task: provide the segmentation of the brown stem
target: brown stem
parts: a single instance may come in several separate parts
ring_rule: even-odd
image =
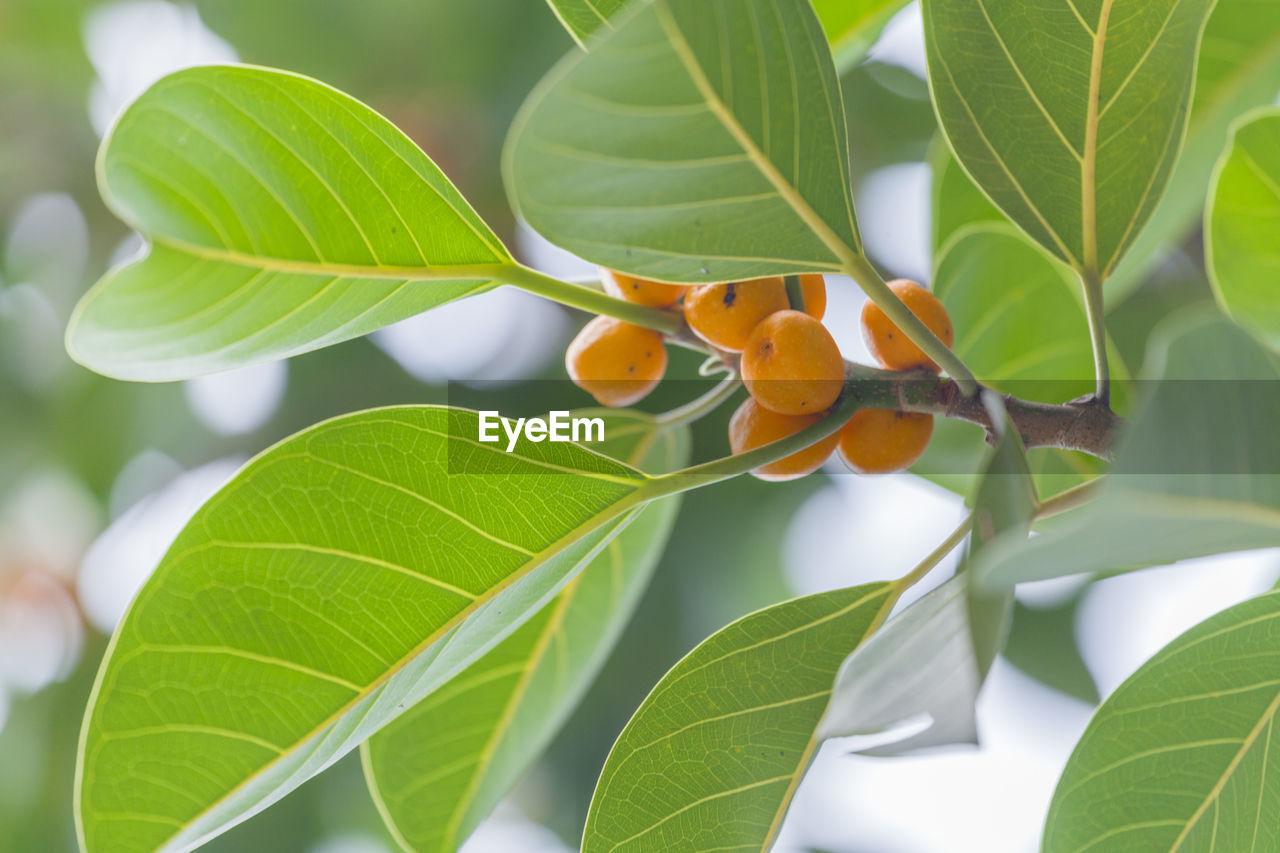
[[[1106,405],[1091,397],[1059,405],[1024,400],[1007,394],[1002,397],[1006,409],[1027,448],[1044,447],[1081,451],[1108,461],[1113,461],[1116,444],[1126,422]],[[928,413],[969,422],[983,427],[991,440],[996,433],[989,414],[978,395],[966,397],[953,381],[921,372],[895,372],[846,363],[846,392],[858,396],[864,406]]]
[[[886,408],[925,413],[966,421],[983,427],[991,441],[996,433],[980,395],[965,396],[955,382],[924,371],[892,371],[846,362],[846,387],[843,397],[854,396],[861,408]],[[1113,461],[1116,444],[1126,421],[1093,396],[1059,405],[1024,400],[1007,394],[1002,399],[1027,448],[1044,447],[1081,451],[1107,461]],[[668,338],[672,343],[716,356],[728,367],[739,373],[740,356],[710,346],[686,328]]]

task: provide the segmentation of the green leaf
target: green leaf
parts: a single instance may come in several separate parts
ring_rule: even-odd
[[[513,453],[478,441],[478,415],[464,410],[421,406],[374,410],[332,419],[286,440],[255,458],[192,518],[133,603],[116,633],[98,675],[81,739],[77,810],[83,850],[140,851],[189,849],[264,808],[336,760],[502,641],[606,547],[648,497],[649,478],[626,466],[573,444],[522,441]]]
[[[1149,219],[1107,282],[1108,300],[1123,299],[1139,285],[1170,248],[1182,240],[1200,220],[1214,164],[1227,140],[1229,124],[1249,109],[1273,102],[1280,87],[1280,5],[1260,0],[1219,0],[1207,23],[1200,48],[1193,101],[1184,144],[1169,181],[1168,188]],[[983,221],[1006,221],[957,164],[944,144],[934,155],[934,242],[935,252],[962,226]]]
[[[1097,687],[1083,660],[1075,634],[1076,617],[1082,595],[1077,594],[1064,603],[1047,607],[1034,607],[1015,601],[1010,632],[1003,654],[1008,661],[1024,673],[1048,686],[1093,705],[1100,699]]]
[[[1199,55],[1194,96],[1185,142],[1169,182],[1169,188],[1122,262],[1117,266],[1109,286],[1113,296],[1122,295],[1140,283],[1167,249],[1181,240],[1200,223],[1215,163],[1228,140],[1230,126],[1242,115],[1256,107],[1273,103],[1280,92],[1280,5],[1266,0],[1219,0],[1205,28]]]
[[[1146,223],[1166,186],[1185,131],[1200,36],[1214,0],[1101,0],[1095,3],[1002,4],[978,0],[924,0],[924,17],[929,70],[941,123],[960,162],[991,199],[1029,235],[1088,278],[1107,276]]]
[[[82,300],[68,329],[68,349],[75,359],[94,370],[118,378],[148,381],[179,379],[293,355],[356,337],[443,303],[488,289],[493,275],[511,262],[506,250],[434,164],[406,136],[364,105],[318,82],[294,74],[245,66],[210,66],[181,71],[159,81],[127,109],[104,142],[98,164],[100,189],[110,209],[149,240],[148,256],[107,274]]]
[[[561,22],[578,43],[583,43],[588,37],[602,27],[609,29],[609,21],[617,12],[627,5],[630,0],[548,0],[549,4]]]
[[[1271,756],[1280,691],[1275,662],[1280,653],[1280,593],[1273,592],[1237,605],[1201,623],[1166,646],[1117,689],[1098,710],[1068,762],[1054,796],[1046,823],[1043,849],[1048,853],[1085,850],[1270,851],[1280,848],[1280,828],[1274,818],[1280,806],[1280,748]]]
[[[992,224],[965,227],[942,248],[937,260],[933,290],[946,307],[958,332],[954,350],[991,387],[1032,399],[1059,403],[1093,390],[1093,361],[1086,315],[1074,276],[1008,225]]]
[[[1274,350],[1280,350],[1280,108],[1269,108],[1246,117],[1235,129],[1215,175],[1206,217],[1206,264],[1219,304],[1238,322]]]
[[[1168,343],[1149,357],[1159,378],[1121,446],[1115,466],[1092,503],[1030,541],[996,541],[983,554],[974,570],[982,584],[994,587],[1079,573],[1128,569],[1225,552],[1280,545],[1280,444],[1275,441],[1275,424],[1280,421],[1280,367],[1251,337],[1218,315],[1187,314],[1168,321],[1163,333]]]
[[[843,662],[836,678],[832,701],[819,733],[822,738],[886,734],[924,718],[929,725],[895,740],[855,751],[885,757],[943,745],[978,742],[974,705],[984,678],[974,652],[967,601],[968,577],[956,575],[902,610],[859,646]]]
[[[707,282],[807,271],[835,271],[862,253],[851,198],[847,141],[839,83],[820,24],[807,0],[654,0],[593,43],[590,53],[572,52],[534,91],[513,124],[504,157],[504,175],[512,202],[532,227],[556,244],[604,266],[656,279]]]
[[[672,497],[650,504],[546,606],[499,645],[362,745],[365,773],[379,810],[401,845],[409,851],[455,851],[548,744],[598,673],[649,581],[675,518],[680,498]],[[688,429],[662,430],[650,416],[635,412],[577,413],[605,417],[610,441],[593,446],[601,452],[656,471],[673,471],[688,462]]]
[[[931,194],[932,204],[932,244],[935,269],[941,259],[944,249],[957,233],[967,226],[983,223],[1010,223],[1007,219],[976,186],[954,157],[944,139],[938,137],[928,153],[932,174]]]
[[[625,727],[606,762],[589,811],[582,847],[583,853],[607,851],[667,851],[675,849],[769,849],[818,743],[817,729],[832,691],[832,682],[843,657],[883,619],[891,605],[893,585],[878,583],[790,600],[742,618],[708,638],[667,673]]]
[[[992,663],[1004,645],[1012,617],[1014,598],[1012,590],[986,591],[973,582],[968,570],[971,565],[992,542],[1027,538],[1038,504],[1036,490],[1021,438],[1006,414],[998,396],[985,390],[986,405],[993,422],[999,425],[999,436],[972,500],[972,531],[967,558],[959,570],[966,578],[967,605],[971,637],[980,679],[985,679]]]

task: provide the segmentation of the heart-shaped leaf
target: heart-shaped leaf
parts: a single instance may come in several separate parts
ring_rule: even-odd
[[[616,29],[595,40],[588,54],[576,50],[541,82],[513,124],[504,158],[504,173],[511,200],[531,226],[557,245],[606,266],[650,278],[696,282],[719,281],[795,272],[836,270],[861,252],[851,197],[847,140],[839,83],[823,31],[808,0],[656,0],[625,16]]]
[[[790,600],[742,618],[709,637],[667,673],[633,716],[611,751],[592,800],[582,844],[583,853],[729,849],[768,851],[819,741],[817,730],[831,695],[833,678],[844,656],[881,622],[892,604],[894,585],[878,583]]]
[[[1105,279],[1145,225],[1166,186],[1185,131],[1200,36],[1214,0],[1103,0],[1087,4],[1063,0],[1030,5],[979,0],[925,0],[923,5],[929,70],[941,124],[960,162],[991,199],[1028,234],[1091,281]]]
[[[183,70],[156,83],[124,112],[102,145],[98,167],[102,195],[111,209],[150,241],[147,256],[110,273],[85,296],[71,321],[66,342],[73,357],[93,370],[118,378],[148,381],[179,379],[293,355],[356,337],[449,301],[485,290],[511,261],[504,247],[428,157],[395,127],[367,107],[326,85],[294,74],[246,66],[214,66]]]
[[[478,440],[477,414],[439,407],[403,407],[368,411],[327,421],[278,444],[253,460],[194,516],[136,598],[112,640],[94,688],[80,745],[77,812],[83,850],[140,851],[189,849],[260,810],[317,773],[505,639],[605,547],[648,497],[648,478],[631,468],[573,444],[522,441],[512,454]]]
[[[500,644],[362,745],[365,773],[381,813],[403,848],[414,851],[455,851],[548,744],[598,672],[644,590],[661,553],[679,505],[678,496],[651,503],[546,606]],[[658,473],[676,469],[688,461],[688,428],[664,429],[648,415],[625,411],[589,414],[606,417],[607,442],[593,445],[598,451]]]
[[[1237,127],[1217,169],[1206,215],[1206,263],[1219,303],[1238,322],[1274,350],[1280,350],[1280,108],[1269,108],[1254,114]]]
[[[1166,646],[1117,689],[1098,710],[1070,758],[1056,790],[1046,822],[1043,849],[1048,853],[1085,850],[1270,851],[1280,847],[1280,828],[1274,818],[1280,805],[1280,747],[1271,755],[1280,701],[1276,662],[1280,652],[1280,593],[1273,592],[1228,609],[1201,623]]]

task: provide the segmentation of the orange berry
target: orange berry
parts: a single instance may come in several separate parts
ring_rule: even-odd
[[[800,281],[804,312],[821,321],[824,317],[827,299],[825,280],[821,274],[811,273],[798,275]]]
[[[605,291],[615,297],[634,303],[657,308],[667,308],[676,304],[687,289],[686,285],[662,283],[631,276],[602,268],[602,280]]]
[[[869,351],[884,367],[894,370],[925,368],[935,373],[940,372],[940,367],[932,360],[889,319],[878,305],[869,301],[864,306],[861,317],[863,336]],[[917,317],[949,348],[954,344],[954,331],[949,317],[942,303],[930,292],[915,282],[902,279],[888,283],[889,287],[909,309]]]
[[[745,348],[747,339],[756,326],[770,314],[791,308],[784,279],[777,276],[731,283],[694,286],[685,297],[684,309],[686,322],[700,338],[724,350],[739,352]],[[825,312],[826,300],[825,282],[821,275],[806,274],[800,276],[806,313],[820,320]]]
[[[729,424],[729,436],[731,451],[736,455],[792,435],[822,419],[820,414],[797,416],[779,414],[761,406],[752,398],[747,398],[735,412]],[[832,455],[839,440],[837,432],[816,443],[781,459],[752,470],[754,476],[765,481],[782,481],[800,478],[816,471]]]
[[[782,279],[777,277],[693,287],[685,298],[684,310],[686,322],[698,336],[721,349],[738,352],[743,350],[752,331],[767,316],[788,308],[786,289]]]
[[[911,413],[886,409],[862,409],[857,411],[839,433],[839,454],[848,466],[855,471],[866,474],[880,474],[903,470],[916,462],[927,448],[933,429],[933,416],[926,413]]]
[[[830,407],[841,394],[844,374],[844,363],[837,344],[821,322],[800,311],[783,310],[766,317],[751,334],[742,355],[741,372],[748,391],[764,407],[781,414],[798,415],[820,413]]]
[[[643,398],[659,384],[665,372],[667,361],[662,335],[656,331],[626,323],[611,317],[598,316],[585,325],[571,343],[566,353],[566,369],[573,382],[589,393],[602,405],[616,407],[631,405]]]

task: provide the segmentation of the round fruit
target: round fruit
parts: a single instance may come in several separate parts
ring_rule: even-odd
[[[742,351],[753,329],[767,316],[788,308],[786,289],[781,278],[774,277],[740,282],[694,286],[685,297],[684,311],[686,322],[699,337],[717,347],[734,352]]]
[[[657,308],[667,308],[673,306],[686,291],[687,285],[668,284],[630,276],[602,268],[602,280],[605,291],[615,297],[634,303]]]
[[[841,457],[852,470],[866,474],[880,474],[903,470],[916,462],[927,448],[933,429],[933,416],[926,413],[912,413],[883,409],[862,409],[857,411],[839,433],[838,451]]]
[[[820,413],[830,407],[841,394],[844,375],[844,363],[837,344],[821,322],[799,311],[785,310],[774,313],[763,320],[750,335],[742,355],[741,372],[748,391],[764,407],[780,414],[801,415]]]
[[[931,359],[892,322],[874,302],[868,301],[864,306],[861,317],[863,336],[869,351],[884,367],[894,370],[925,368],[938,374],[940,367]],[[954,344],[954,331],[949,317],[942,303],[930,292],[915,282],[903,279],[890,282],[888,286],[916,316],[949,348]]]
[[[823,320],[827,301],[827,295],[824,277],[820,274],[812,273],[799,275],[803,305],[803,310],[799,306],[791,305],[790,307],[797,310],[801,310],[819,320]]]
[[[605,316],[598,316],[585,325],[571,343],[566,353],[566,369],[573,382],[589,393],[602,405],[616,407],[631,405],[643,398],[661,381],[668,363],[661,333]]]
[[[821,420],[821,414],[797,416],[779,414],[762,407],[752,398],[747,398],[735,412],[729,424],[729,437],[732,453],[736,455],[790,436]],[[816,443],[781,459],[753,469],[751,473],[758,478],[767,481],[784,481],[800,478],[817,470],[832,455],[839,440],[837,432]]]

